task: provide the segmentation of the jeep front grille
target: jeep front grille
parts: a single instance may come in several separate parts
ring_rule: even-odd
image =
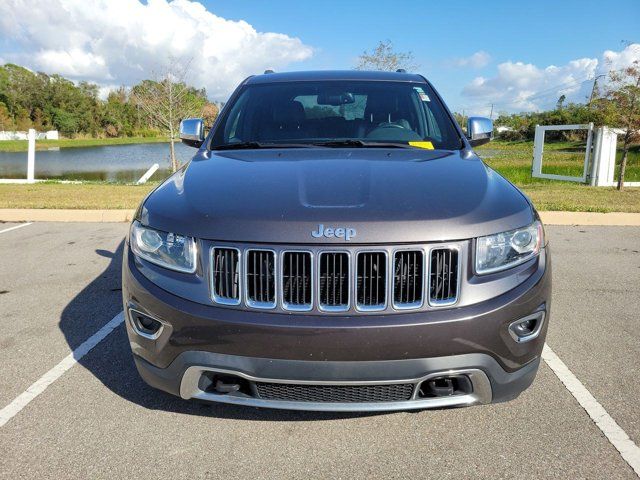
[[[284,308],[288,310],[296,310],[301,311],[312,309],[312,257],[310,252],[293,252],[289,251],[282,254],[282,300]]]
[[[247,303],[251,306],[257,308],[275,308],[276,304],[275,260],[275,252],[270,250],[249,250],[247,254],[245,272]]]
[[[329,311],[343,311],[349,308],[350,271],[349,264],[349,255],[345,252],[325,252],[320,254],[319,269],[319,304],[321,309]]]
[[[387,261],[385,252],[359,252],[357,258],[357,267],[356,300],[357,308],[361,310],[381,310],[385,308],[386,304],[386,267]]]
[[[438,306],[447,305],[455,303],[458,295],[458,250],[454,248],[444,248],[440,249],[434,249],[431,251],[429,289],[429,300],[430,304]]]
[[[408,250],[395,252],[394,263],[394,306],[399,309],[411,309],[420,307],[423,303],[424,252],[420,250]]]
[[[240,303],[239,275],[239,251],[234,248],[214,248],[212,258],[212,287],[214,299],[217,303],[232,305],[236,305]]]
[[[341,246],[335,250],[314,246],[300,248],[281,246],[212,246],[210,262],[211,293],[213,302],[220,305],[245,307],[251,309],[276,309],[281,311],[361,314],[379,312],[389,313],[450,307],[458,302],[460,296],[461,268],[465,243],[456,242],[452,244],[405,247],[377,247]]]

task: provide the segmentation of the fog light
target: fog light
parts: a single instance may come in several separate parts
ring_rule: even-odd
[[[138,335],[154,340],[158,338],[162,330],[163,326],[161,322],[137,310],[129,309],[129,314],[132,326]]]
[[[518,336],[523,336],[528,335],[532,333],[535,327],[537,322],[534,320],[526,320],[515,324],[513,328],[515,332]]]
[[[516,342],[521,343],[527,342],[537,338],[541,330],[545,315],[545,311],[540,311],[511,323],[509,326],[509,332],[511,336]]]

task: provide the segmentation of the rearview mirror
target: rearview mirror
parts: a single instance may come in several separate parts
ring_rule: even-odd
[[[472,147],[474,147],[488,143],[493,137],[493,123],[491,119],[484,117],[469,117],[467,124],[467,136]]]
[[[320,93],[317,97],[317,104],[319,105],[338,106],[355,103],[355,99],[353,94],[349,92],[326,92]]]
[[[179,135],[182,142],[190,146],[199,148],[204,141],[204,121],[200,118],[188,118],[190,119],[185,119],[180,122]]]

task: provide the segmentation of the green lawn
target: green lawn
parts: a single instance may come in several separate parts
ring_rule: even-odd
[[[146,195],[157,186],[159,182],[151,182],[139,186],[133,185],[98,183],[65,184],[50,182],[44,182],[33,184],[0,184],[0,208],[75,209],[135,209]]]
[[[61,148],[88,147],[96,146],[119,145],[147,143],[169,142],[166,137],[120,137],[116,138],[87,138],[71,139],[49,140],[36,140],[36,150],[45,150],[56,147]],[[9,152],[26,152],[28,148],[28,142],[25,140],[10,140],[6,141],[0,141],[0,151]]]
[[[486,163],[516,184],[520,186],[535,184],[545,184],[560,183],[565,186],[569,182],[540,179],[531,177],[531,169],[533,154],[533,142],[515,142],[493,141],[477,149],[477,153],[484,159]],[[582,176],[583,172],[585,147],[583,143],[575,142],[545,143],[543,155],[543,173],[571,176]],[[635,145],[629,153],[628,162],[625,177],[625,181],[640,181],[640,145]],[[622,152],[618,150],[618,162],[621,158]]]

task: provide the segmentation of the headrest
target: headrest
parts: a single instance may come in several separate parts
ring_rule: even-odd
[[[274,122],[283,124],[298,123],[302,122],[305,118],[305,113],[304,108],[300,102],[296,101],[290,101],[290,102],[275,104],[273,111],[273,118]]]

